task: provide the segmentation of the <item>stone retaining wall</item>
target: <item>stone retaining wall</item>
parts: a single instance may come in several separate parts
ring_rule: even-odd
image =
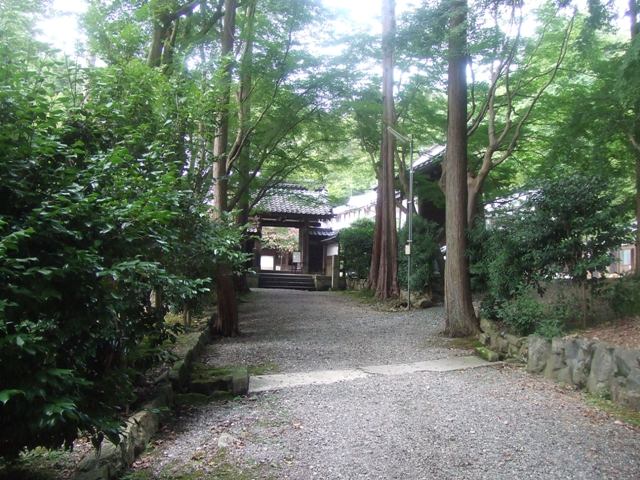
[[[608,398],[625,407],[640,411],[640,351],[613,346],[607,343],[580,338],[555,338],[551,340],[536,336],[529,336],[529,352],[526,370],[533,373],[541,373],[547,378],[585,389],[592,394]]]
[[[358,291],[365,290],[367,285],[367,279],[349,278],[347,276],[346,281],[346,286],[348,290],[354,290]]]
[[[554,338],[550,340],[539,336],[519,337],[504,332],[493,322],[483,319],[481,323],[482,332],[478,338],[485,351],[481,348],[478,353],[491,360],[513,358],[527,363],[527,372],[542,374],[547,378],[586,390],[592,394],[608,398],[625,407],[640,411],[640,351],[615,346],[602,342],[576,337]]]
[[[527,337],[520,337],[510,334],[505,331],[500,329],[497,324],[485,319],[481,319],[481,329],[483,332],[478,337],[479,342],[491,352],[496,353],[495,357],[489,354],[487,359],[491,361],[500,360],[511,358],[524,362],[526,362],[528,354],[528,341]]]
[[[109,441],[105,440],[100,451],[92,451],[81,460],[74,475],[74,480],[111,480],[119,477],[134,461],[144,450],[152,437],[157,431],[164,417],[173,405],[175,392],[184,388],[188,383],[191,370],[195,359],[202,351],[210,339],[210,333],[208,327],[200,333],[187,338],[182,350],[183,358],[175,362],[167,378],[163,380],[157,388],[155,397],[140,410],[130,417],[127,421],[119,444],[115,445]]]

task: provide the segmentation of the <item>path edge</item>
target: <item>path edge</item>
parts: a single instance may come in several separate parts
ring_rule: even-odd
[[[109,441],[105,441],[99,451],[93,450],[83,457],[72,476],[72,480],[111,480],[117,478],[128,468],[145,449],[174,405],[176,392],[182,390],[188,383],[195,359],[202,353],[206,345],[210,343],[212,338],[210,327],[215,320],[216,313],[214,313],[212,319],[202,331],[190,341],[183,356],[174,363],[169,373],[158,385],[153,399],[126,420],[120,443],[116,445]]]

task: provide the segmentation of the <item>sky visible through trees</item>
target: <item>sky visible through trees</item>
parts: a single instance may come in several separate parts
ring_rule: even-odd
[[[83,41],[84,37],[78,25],[78,15],[86,12],[86,0],[53,0],[52,4],[53,14],[39,23],[44,33],[40,38],[69,55],[75,54],[77,43]],[[380,8],[380,0],[362,0],[322,0],[323,4],[334,13],[335,19],[332,23],[336,33],[345,33],[349,31],[360,30],[375,34],[381,33]],[[623,36],[628,28],[628,19],[624,16],[628,6],[627,0],[616,0],[614,3],[617,17],[616,24]],[[398,17],[421,2],[414,0],[397,0],[396,7]],[[586,0],[581,0],[578,4],[582,11],[586,10]]]

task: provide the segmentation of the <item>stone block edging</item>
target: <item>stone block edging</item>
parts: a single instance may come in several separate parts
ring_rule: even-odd
[[[478,340],[487,351],[495,354],[495,360],[500,360],[508,358],[514,359],[524,363],[527,361],[528,351],[528,341],[527,337],[520,337],[510,334],[505,331],[501,330],[497,324],[486,319],[481,319],[480,325],[482,332],[478,336]]]
[[[514,358],[526,362],[528,372],[542,374],[547,378],[585,390],[594,395],[610,399],[614,402],[632,410],[640,411],[640,350],[620,347],[599,341],[572,336],[549,339],[535,335],[519,338],[500,331],[495,323],[483,319],[480,326],[483,331],[479,336],[479,342],[494,351],[503,358]]]
[[[593,340],[576,337],[554,338],[550,340],[536,336],[529,336],[530,353],[527,364],[527,372],[543,374],[547,378],[583,389],[594,395],[606,398],[610,398],[613,402],[633,410],[640,411],[640,350],[628,349]]]
[[[120,443],[117,445],[105,440],[99,452],[93,450],[84,457],[80,462],[73,477],[74,480],[110,480],[118,477],[142,453],[153,436],[158,430],[169,409],[173,406],[175,393],[183,389],[188,385],[190,373],[195,360],[202,352],[211,339],[210,331],[208,327],[187,344],[184,357],[175,362],[167,378],[158,386],[156,394],[153,399],[127,419]]]

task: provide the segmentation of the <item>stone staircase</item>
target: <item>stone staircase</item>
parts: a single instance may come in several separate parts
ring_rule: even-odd
[[[313,275],[303,274],[271,273],[267,273],[261,272],[259,275],[258,287],[261,288],[283,289],[306,290],[316,290]]]

